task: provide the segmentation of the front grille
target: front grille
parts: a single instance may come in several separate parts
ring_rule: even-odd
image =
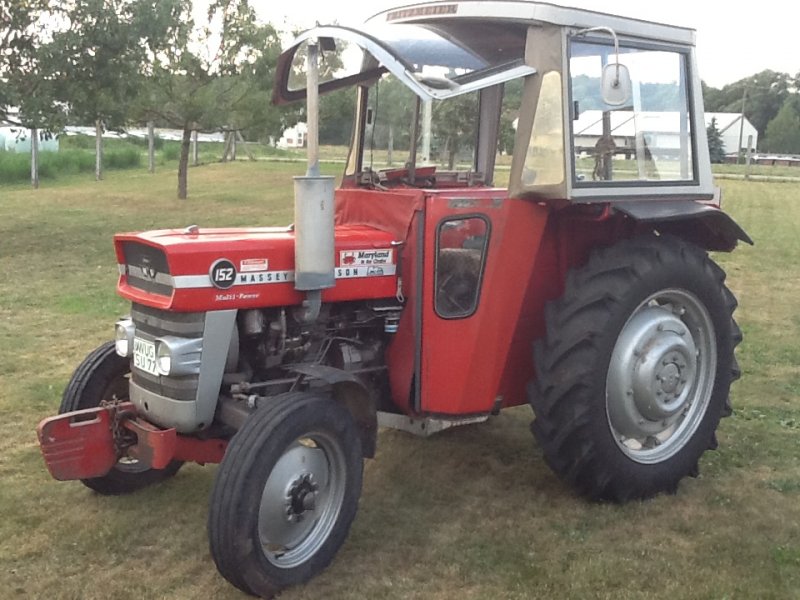
[[[161,249],[135,242],[126,241],[121,244],[125,262],[125,267],[128,278],[128,283],[132,286],[147,292],[170,297],[173,287],[173,283],[165,253]]]
[[[204,333],[205,317],[205,312],[191,313],[182,313],[165,311],[134,303],[131,309],[131,317],[134,323],[137,337],[150,341],[166,335],[186,338],[202,338]],[[131,374],[133,381],[143,388],[154,393],[177,400],[192,401],[196,399],[199,375],[179,376],[157,376],[140,370],[134,367]]]

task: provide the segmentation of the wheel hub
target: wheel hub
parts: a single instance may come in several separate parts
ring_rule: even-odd
[[[300,564],[313,555],[326,540],[340,511],[344,496],[345,471],[343,450],[333,438],[323,433],[316,433],[312,436],[300,438],[283,453],[273,467],[266,481],[262,494],[258,522],[259,534],[265,556],[274,565],[283,568],[291,568]]]
[[[609,424],[620,446],[630,457],[642,462],[653,462],[669,456],[678,450],[703,413],[708,400],[716,362],[712,339],[713,327],[705,309],[694,297],[680,290],[668,290],[642,304],[624,326],[616,342],[609,366],[606,387],[606,405]]]
[[[291,485],[286,494],[286,515],[287,521],[298,523],[302,520],[307,512],[315,510],[319,486],[315,481],[314,475],[309,473],[303,475],[295,480]]]

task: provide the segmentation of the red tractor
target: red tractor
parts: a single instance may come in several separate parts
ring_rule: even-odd
[[[302,34],[280,58],[273,101],[308,100],[310,172],[295,181],[295,226],[279,228],[161,230],[115,236],[120,294],[132,302],[130,315],[116,323],[116,339],[97,348],[79,366],[65,390],[59,415],[42,421],[38,435],[49,470],[57,480],[77,479],[102,494],[125,494],[173,476],[185,461],[220,463],[211,495],[208,525],[211,553],[222,576],[245,592],[267,597],[314,576],[328,565],[347,536],[360,496],[363,458],[374,456],[379,426],[396,427],[424,435],[458,425],[483,421],[504,408],[530,403],[536,416],[531,429],[553,471],[585,497],[619,502],[674,492],[683,477],[697,474],[700,455],[715,445],[718,420],[730,413],[729,386],[740,374],[733,352],[742,335],[732,317],[736,302],[707,251],[730,251],[749,236],[722,210],[712,183],[693,30],[540,3],[499,1],[419,4],[379,13],[360,28],[318,27]],[[357,98],[351,149],[340,189],[317,171],[317,95],[354,86]]]

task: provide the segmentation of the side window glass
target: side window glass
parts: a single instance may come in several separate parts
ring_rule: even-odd
[[[573,179],[576,185],[608,185],[610,181],[637,182],[682,181],[694,179],[692,153],[693,149],[687,77],[686,56],[678,51],[620,46],[620,62],[628,67],[632,82],[632,98],[623,106],[608,106],[602,101],[600,80],[603,67],[616,59],[614,49],[610,43],[573,41],[570,46],[570,91],[572,103],[572,146],[575,153]]]
[[[563,94],[561,74],[552,70],[543,76],[542,83],[533,125],[531,140],[526,157],[522,177],[525,186],[557,185],[564,181],[564,149],[562,99]]]
[[[444,318],[463,318],[471,315],[477,310],[489,236],[489,223],[484,217],[471,216],[448,219],[439,224],[437,238],[437,250],[435,272],[435,309],[437,314]]]

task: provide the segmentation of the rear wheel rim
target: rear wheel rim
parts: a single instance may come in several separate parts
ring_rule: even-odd
[[[331,535],[344,503],[347,473],[345,454],[340,442],[328,433],[314,432],[301,437],[291,444],[278,459],[265,483],[259,507],[258,530],[263,552],[268,561],[276,567],[287,569],[295,567],[307,561],[317,553]]]
[[[717,360],[716,340],[713,323],[706,307],[694,294],[682,289],[665,289],[651,295],[636,308],[621,330],[612,353],[606,383],[606,412],[609,426],[618,448],[629,458],[641,464],[655,464],[670,459],[690,442],[705,417],[713,391]]]

